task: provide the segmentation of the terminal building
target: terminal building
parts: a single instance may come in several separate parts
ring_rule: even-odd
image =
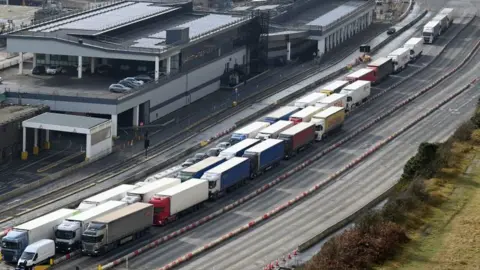
[[[7,102],[49,106],[52,112],[64,112],[111,119],[112,137],[117,136],[117,128],[120,121],[127,126],[137,126],[141,123],[148,124],[219,89],[223,81],[235,76],[241,78],[251,73],[261,72],[260,50],[264,47],[259,45],[259,38],[266,27],[260,18],[252,13],[239,16],[230,14],[209,14],[194,12],[192,3],[169,5],[152,2],[119,1],[110,4],[12,32],[7,35],[7,48],[8,52],[33,53],[33,66],[64,66],[73,70],[73,75],[67,79],[45,79],[40,83],[10,85],[5,91]],[[116,93],[109,91],[109,85],[116,82],[114,77],[120,73],[123,77],[150,74],[154,81],[127,93]],[[111,77],[93,75],[103,67],[109,67],[113,71]],[[24,65],[19,63],[19,73],[30,73],[30,70],[24,70]],[[22,80],[27,80],[26,76],[21,76]],[[36,77],[32,75],[28,79]]]

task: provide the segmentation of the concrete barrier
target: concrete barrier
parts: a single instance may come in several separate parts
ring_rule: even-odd
[[[326,181],[323,181],[315,185],[306,191],[302,192],[293,199],[284,204],[276,207],[270,211],[260,216],[246,224],[238,228],[195,250],[180,257],[168,264],[158,269],[159,270],[165,270],[173,268],[212,248],[217,246],[227,240],[240,234],[241,233],[250,229],[281,212],[282,211],[303,200],[319,190],[326,184],[334,180],[339,176],[354,167],[388,143],[393,140],[419,122],[448,102],[452,99],[460,94],[477,82],[474,80],[466,86],[452,94],[448,97],[400,129],[365,152],[358,158],[349,163],[340,170],[329,176]],[[401,103],[402,107],[413,100],[409,98],[408,102]],[[309,245],[313,244],[313,240],[310,242],[306,242],[305,247]],[[450,75],[457,70],[453,70],[448,74]],[[438,81],[442,80],[448,76],[444,76]],[[434,86],[430,86],[425,89],[433,87]],[[300,166],[306,166],[305,163]],[[310,160],[310,163],[315,160]]]

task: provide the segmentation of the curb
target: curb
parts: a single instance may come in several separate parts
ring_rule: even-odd
[[[167,162],[159,164],[142,173],[135,175],[135,177],[131,182],[137,181],[142,177],[169,165],[183,157],[207,145],[232,131],[237,127],[266,112],[285,102],[290,99],[291,99],[308,91],[322,83],[345,72],[344,68],[337,70],[307,86],[283,98],[274,104],[272,104],[248,117],[237,122],[236,122],[234,126],[226,130],[216,134],[222,136],[214,136],[207,140],[206,144],[201,142],[200,144],[186,150],[175,157],[173,162]],[[390,36],[371,50],[373,53],[407,29],[424,17],[428,13],[425,11],[411,22],[398,31],[397,30],[396,35]],[[206,117],[198,122],[184,129],[185,132],[207,120]],[[92,174],[79,181],[79,182],[108,170],[109,168]],[[209,116],[209,117],[213,117],[227,110],[228,109],[221,110]],[[67,172],[69,173],[81,167],[73,168]],[[2,220],[2,223],[12,219],[13,217]],[[106,178],[108,179],[123,172],[123,171]],[[143,152],[133,156],[134,158],[144,153]],[[43,184],[45,184],[58,178],[54,178]],[[334,65],[344,59],[342,59],[332,64]],[[199,133],[195,133],[192,137],[197,135]],[[0,237],[3,237],[2,233],[0,233]],[[58,201],[60,199],[57,199],[52,202]],[[243,109],[249,108],[247,106]],[[256,96],[255,94],[250,97]],[[176,137],[174,135],[170,137]],[[223,119],[218,121],[225,120]],[[306,78],[312,77],[310,76]]]
[[[388,143],[409,129],[448,102],[472,86],[476,82],[476,78],[458,91],[452,94],[429,110],[406,125],[362,154],[360,157],[352,161],[338,171],[332,174],[325,180],[315,185],[306,191],[302,192],[293,199],[284,204],[281,205],[249,222],[249,223],[238,228],[195,250],[158,269],[159,270],[167,270],[179,265],[206,251],[239,234],[252,228],[275,215],[308,197],[317,191],[326,184],[334,180],[338,177],[357,165]],[[439,82],[446,78],[449,75],[453,74],[456,70],[454,69],[437,81]],[[401,107],[413,100],[409,98],[407,102],[402,102]],[[422,90],[427,91],[433,87],[433,84]],[[309,159],[310,163],[314,161],[314,159]]]
[[[268,183],[244,197],[201,219],[172,233],[157,240],[145,246],[138,250],[107,264],[103,265],[101,269],[109,269],[124,262],[127,258],[130,259],[147,250],[155,247],[173,238],[193,229],[242,204],[254,197],[276,185],[295,173],[301,170],[316,160],[327,154],[355,137],[362,132],[388,116],[400,108],[409,103],[432,88],[443,80],[448,76],[444,76],[428,87],[403,101],[350,135],[326,149],[321,153],[317,155],[312,159],[306,161],[297,166],[283,175]],[[409,79],[411,77],[406,77],[405,79],[379,93],[370,99],[369,102],[379,97],[388,91]],[[453,72],[464,64],[469,59],[480,43],[479,42],[465,59]],[[448,44],[448,42],[444,48],[440,53],[442,53]],[[462,28],[457,34],[463,30]]]

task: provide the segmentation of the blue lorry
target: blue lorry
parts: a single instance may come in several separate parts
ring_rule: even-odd
[[[211,199],[215,199],[225,194],[228,190],[233,189],[245,183],[250,176],[250,162],[248,158],[240,157],[233,157],[227,161],[209,170],[203,174],[202,179],[208,180],[209,184],[209,196]]]
[[[177,178],[180,178],[182,182],[184,182],[190,179],[195,178],[201,178],[204,173],[209,170],[224,162],[227,159],[220,157],[209,157],[205,159],[180,171],[178,174]]]
[[[290,116],[294,114],[296,112],[300,110],[301,109],[294,106],[284,106],[268,114],[262,121],[267,122],[271,124],[273,124],[278,121],[283,120],[289,120]]]
[[[250,173],[251,177],[255,177],[272,168],[278,164],[283,158],[285,154],[285,148],[283,140],[273,139],[268,139],[248,149],[247,149],[243,155],[243,157],[247,157],[250,161]]]

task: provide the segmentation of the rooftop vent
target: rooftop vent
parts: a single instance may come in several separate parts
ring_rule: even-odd
[[[174,27],[176,28],[167,29],[166,32],[166,41],[165,41],[167,45],[174,44],[178,45],[180,44],[184,44],[189,42],[189,27]]]

